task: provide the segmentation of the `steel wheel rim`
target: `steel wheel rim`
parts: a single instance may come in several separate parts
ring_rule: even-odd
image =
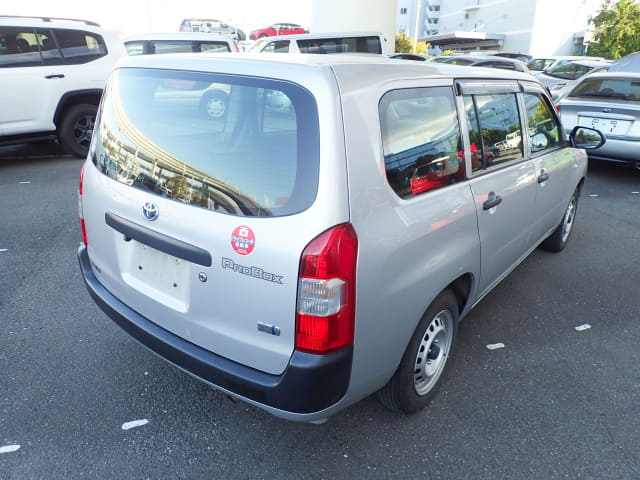
[[[562,243],[566,242],[572,229],[575,214],[576,206],[576,198],[573,196],[568,206],[563,220],[562,237]]]
[[[417,394],[421,396],[425,395],[434,387],[442,373],[450,352],[453,336],[453,314],[448,310],[442,310],[433,318],[423,333],[415,359],[413,376],[414,382],[414,388]]]
[[[219,118],[223,116],[225,112],[225,103],[222,99],[216,98],[211,98],[206,105],[206,110],[208,115],[213,118]]]
[[[90,144],[94,126],[95,118],[90,115],[86,115],[77,119],[74,125],[73,131],[73,135],[75,140],[77,144],[82,146],[88,148]]]

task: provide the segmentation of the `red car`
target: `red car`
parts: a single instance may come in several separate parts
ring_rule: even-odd
[[[253,40],[269,36],[289,35],[294,34],[303,34],[309,32],[299,25],[295,24],[287,23],[278,23],[261,29],[252,31],[250,34],[249,38]]]

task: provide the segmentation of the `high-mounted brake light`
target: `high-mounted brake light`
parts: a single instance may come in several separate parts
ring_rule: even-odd
[[[83,212],[82,200],[83,190],[83,185],[84,175],[86,163],[83,163],[80,174],[78,194],[78,200],[79,216],[80,220],[83,239],[84,244],[87,245],[88,243],[88,239],[86,231],[85,222]]]
[[[300,262],[296,322],[296,349],[310,353],[323,354],[353,344],[355,321],[355,283],[358,241],[356,233],[351,224],[347,223],[329,229],[310,242],[303,251]]]

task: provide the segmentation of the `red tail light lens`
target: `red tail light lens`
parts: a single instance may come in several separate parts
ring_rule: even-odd
[[[327,230],[309,243],[303,252],[300,264],[296,321],[296,349],[310,353],[323,354],[353,344],[355,320],[355,282],[358,242],[356,233],[351,224],[342,224]]]
[[[83,239],[84,244],[87,245],[88,243],[88,239],[86,231],[85,222],[83,214],[82,201],[83,189],[83,185],[84,175],[86,163],[83,163],[80,174],[79,187],[78,191],[79,195],[78,198],[79,216],[80,220]]]

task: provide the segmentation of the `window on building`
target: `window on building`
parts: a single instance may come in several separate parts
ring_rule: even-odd
[[[406,15],[407,13],[407,8],[401,8],[400,10],[400,14],[402,15]]]

